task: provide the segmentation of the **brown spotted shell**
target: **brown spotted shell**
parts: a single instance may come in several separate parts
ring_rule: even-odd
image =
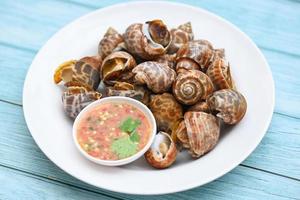
[[[192,111],[203,112],[210,113],[210,109],[208,103],[205,101],[200,101],[193,105],[188,108],[188,111]]]
[[[188,22],[186,23],[181,25],[177,28],[175,29],[171,29],[170,34],[171,32],[172,39],[171,43],[168,49],[168,53],[176,53],[181,46],[186,43],[192,40],[193,40],[194,37],[191,24],[192,23]]]
[[[202,112],[193,112],[189,111],[184,114],[184,122],[186,129],[187,136],[189,141],[189,151],[192,155],[194,157],[199,157],[206,153],[215,147],[219,138],[220,132],[220,124],[218,120],[214,115]]]
[[[89,91],[84,87],[75,86],[71,86],[67,88],[67,90],[63,93],[62,98],[63,106],[66,113],[66,114],[72,118],[76,118],[76,117],[84,107],[85,107],[94,101],[95,101],[101,98],[101,94],[97,92],[93,91]]]
[[[155,95],[151,96],[149,107],[155,117],[158,128],[158,130],[165,131],[171,133],[173,127],[179,120],[183,118],[183,112],[182,107],[175,99],[172,94],[166,93],[162,93],[164,94]]]
[[[135,59],[128,53],[124,51],[116,51],[107,56],[103,61],[100,71],[100,74],[103,81],[107,84],[111,85],[115,83],[117,81],[129,81],[132,79],[133,75],[131,71],[136,65]]]
[[[175,80],[176,74],[174,70],[170,68],[165,64],[152,61],[148,61],[140,64],[135,67],[132,71],[134,75],[134,82],[137,84],[146,84],[148,88],[154,92],[155,93],[162,93],[168,91],[171,87],[174,80]]]
[[[55,71],[54,78],[54,82],[57,84],[63,81],[67,87],[72,86],[82,86],[88,88],[89,90],[93,90],[97,89],[98,86],[100,81],[99,72],[99,67],[102,63],[101,58],[97,56],[92,56],[94,57],[84,57],[77,61],[73,60],[65,62],[58,66],[58,67]]]
[[[227,124],[235,124],[239,122],[244,116],[246,112],[247,108],[247,103],[245,98],[242,94],[235,90],[231,89],[223,89],[215,92],[209,97],[208,96],[207,102],[211,110],[217,112],[216,116],[220,118]]]
[[[187,134],[186,128],[184,120],[182,120],[177,127],[175,131],[174,129],[174,133],[176,136],[177,141],[185,148],[189,149],[190,147],[189,140]]]
[[[98,53],[103,59],[114,51],[118,46],[119,45],[123,42],[124,42],[122,35],[117,32],[114,28],[110,27],[109,27],[105,34],[99,43],[98,48]]]
[[[177,153],[176,145],[172,139],[167,133],[161,131],[157,133],[157,134],[154,141],[149,149],[145,154],[145,158],[150,165],[155,168],[162,169],[166,168],[170,166],[174,163],[176,159]]]
[[[145,23],[146,24],[137,23],[130,25],[126,30],[124,35],[125,45],[127,50],[133,54],[138,56],[144,59],[149,60],[156,58],[165,53],[171,41],[171,36],[168,30],[166,25],[160,20],[153,20]]]
[[[206,70],[209,66],[211,62],[214,52],[213,48],[210,42],[206,40],[194,40],[182,45],[180,49],[177,52],[177,63],[179,63],[183,58],[192,60],[193,61],[197,63],[203,71],[207,71]]]
[[[219,57],[217,57],[212,63],[209,67],[206,73],[209,76],[213,83],[216,90],[223,89],[231,89],[234,87],[233,84],[232,78],[231,76],[229,63],[226,62],[225,59],[223,59]]]
[[[165,54],[161,56],[154,60],[155,61],[161,63],[163,63],[167,65],[172,69],[176,68],[175,67],[176,58],[176,54]]]
[[[147,89],[142,86],[136,86],[129,83],[122,82],[118,82],[112,87],[107,87],[106,90],[106,95],[109,96],[123,96],[132,98],[137,100],[140,101],[146,105],[148,105],[150,100],[150,93]]]
[[[194,61],[188,58],[181,58],[179,62],[176,63],[176,67],[175,69],[177,73],[177,74],[190,70],[200,70],[200,66]]]
[[[204,99],[213,92],[214,88],[212,83],[208,76],[202,72],[197,70],[188,70],[190,71],[186,71],[179,74],[174,82],[173,87],[173,94],[174,96],[180,103],[188,105],[192,105],[198,102],[199,100]]]

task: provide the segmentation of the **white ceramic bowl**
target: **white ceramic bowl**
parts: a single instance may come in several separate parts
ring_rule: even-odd
[[[79,151],[83,156],[92,161],[98,164],[109,166],[118,166],[127,164],[132,162],[136,160],[142,156],[150,147],[154,140],[157,131],[156,126],[156,122],[154,117],[152,113],[148,108],[147,106],[136,100],[131,98],[118,96],[114,96],[116,97],[108,97],[101,99],[98,100],[92,103],[83,109],[76,118],[73,125],[73,139],[76,146]],[[77,137],[77,128],[81,118],[88,112],[96,107],[100,105],[108,102],[113,103],[126,103],[138,108],[139,109],[143,112],[148,119],[151,125],[152,129],[150,137],[147,143],[144,148],[139,151],[135,154],[129,157],[123,159],[117,160],[104,160],[97,158],[94,157],[90,155],[81,148],[78,142]]]

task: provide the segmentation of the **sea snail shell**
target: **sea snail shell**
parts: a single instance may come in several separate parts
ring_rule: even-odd
[[[167,133],[161,131],[159,132],[158,132],[153,143],[150,148],[145,154],[145,158],[149,164],[153,167],[160,169],[163,169],[168,167],[173,164],[176,159],[177,153],[176,145],[172,139]]]
[[[202,72],[197,70],[190,70],[179,74],[174,82],[173,87],[173,94],[174,96],[180,103],[188,105],[192,105],[198,102],[199,100],[204,99],[213,92],[214,88],[212,83],[208,76]]]

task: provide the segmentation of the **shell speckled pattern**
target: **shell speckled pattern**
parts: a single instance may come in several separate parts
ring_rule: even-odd
[[[220,131],[220,124],[218,120],[214,115],[205,113],[203,112],[189,112],[191,111],[184,113],[184,121],[190,146],[190,147],[189,151],[193,157],[199,157],[203,155],[215,147],[216,144],[219,139]]]
[[[54,82],[57,84],[63,81],[67,87],[72,86],[82,86],[87,88],[91,90],[95,90],[98,86],[100,81],[99,72],[99,67],[101,64],[101,58],[98,56],[95,56],[91,57],[84,57],[77,61],[75,60],[68,61],[61,64],[56,70],[54,76]]]
[[[181,146],[182,145],[185,148],[189,149],[190,147],[189,140],[187,134],[187,132],[184,120],[182,120],[179,124],[175,131],[175,133],[177,140]]]
[[[158,130],[165,131],[169,133],[171,133],[173,127],[179,120],[183,118],[183,112],[182,107],[175,99],[172,94],[166,93],[162,93],[164,94],[155,95],[151,96],[150,99],[149,107],[155,117],[158,128]]]
[[[95,101],[101,98],[101,94],[97,92],[93,91],[88,91],[85,87],[72,86],[67,88],[67,91],[64,92],[62,96],[62,100],[64,109],[67,115],[71,117],[72,118],[76,118],[76,117],[82,109],[94,101]]]
[[[124,42],[122,35],[117,32],[114,28],[110,27],[109,27],[105,34],[99,43],[98,48],[98,53],[103,59],[114,51],[118,46],[120,44],[123,42]]]
[[[235,90],[231,89],[222,89],[224,90],[219,90],[215,92],[209,97],[208,96],[207,103],[208,103],[211,110],[217,112],[216,116],[220,118],[227,124],[235,124],[239,122],[244,116],[246,112],[247,108],[247,103],[245,97],[239,92]]]
[[[172,38],[171,44],[170,45],[168,49],[168,53],[176,53],[181,46],[186,43],[192,40],[193,40],[194,37],[191,24],[192,23],[188,22],[186,23],[181,25],[177,28],[175,29],[171,29],[170,31]]]
[[[135,86],[128,83],[122,83],[120,84],[115,85],[112,87],[107,87],[106,90],[106,95],[109,96],[120,96],[129,97],[137,100],[141,102],[146,105],[148,105],[150,100],[150,93],[147,89],[142,86]]]
[[[137,84],[146,84],[148,88],[154,92],[155,93],[162,93],[167,91],[171,88],[172,84],[176,77],[176,72],[165,64],[152,61],[148,61],[140,64],[135,67],[132,71],[134,74],[134,82]]]
[[[166,168],[173,164],[176,159],[177,154],[177,150],[175,142],[172,139],[167,133],[161,131],[157,133],[157,134],[154,141],[149,149],[145,154],[145,158],[150,165],[155,168],[162,169]]]
[[[182,58],[181,57],[180,62],[177,63],[175,69],[177,73],[177,74],[190,70],[200,70],[200,66],[194,61],[190,59],[186,58]]]
[[[210,113],[210,109],[208,103],[205,101],[200,101],[193,105],[188,108],[188,111],[194,111],[203,112]]]
[[[213,48],[210,42],[206,40],[193,40],[195,41],[191,41],[181,46],[181,47],[177,52],[177,63],[179,63],[183,57],[184,58],[190,59],[194,61],[199,65],[202,70],[202,71],[206,71],[206,70],[209,66],[211,62],[214,52]]]
[[[174,69],[175,67],[176,58],[176,54],[165,54],[161,56],[154,60],[155,61],[161,63],[167,64],[171,69]]]
[[[204,100],[209,95],[213,92],[214,88],[212,83],[208,76],[202,72],[197,70],[188,70],[190,71],[186,71],[179,74],[174,82],[173,87],[173,94],[176,99],[181,103],[187,105],[192,105],[196,103],[202,99]]]
[[[165,53],[171,41],[171,36],[168,30],[166,25],[160,20],[153,20],[145,23],[144,24],[138,23],[133,24],[128,27],[125,32],[124,37],[126,49],[133,54],[147,60],[153,59]]]
[[[100,71],[101,79],[107,84],[112,85],[117,81],[129,81],[132,79],[133,75],[130,71],[136,66],[136,62],[134,58],[128,53],[124,51],[116,51],[107,56],[103,61]]]
[[[229,63],[226,62],[225,59],[219,58],[219,57],[215,59],[209,67],[206,73],[209,76],[213,83],[216,90],[223,89],[231,89],[233,88],[233,84],[232,77],[230,72],[230,68]]]

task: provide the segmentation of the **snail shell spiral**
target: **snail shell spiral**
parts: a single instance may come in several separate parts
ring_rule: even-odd
[[[190,70],[181,73],[178,75],[173,85],[173,92],[174,96],[180,103],[188,105],[192,105],[199,101],[199,100],[204,99],[213,92],[214,88],[212,83],[208,76],[202,72],[197,70]]]

